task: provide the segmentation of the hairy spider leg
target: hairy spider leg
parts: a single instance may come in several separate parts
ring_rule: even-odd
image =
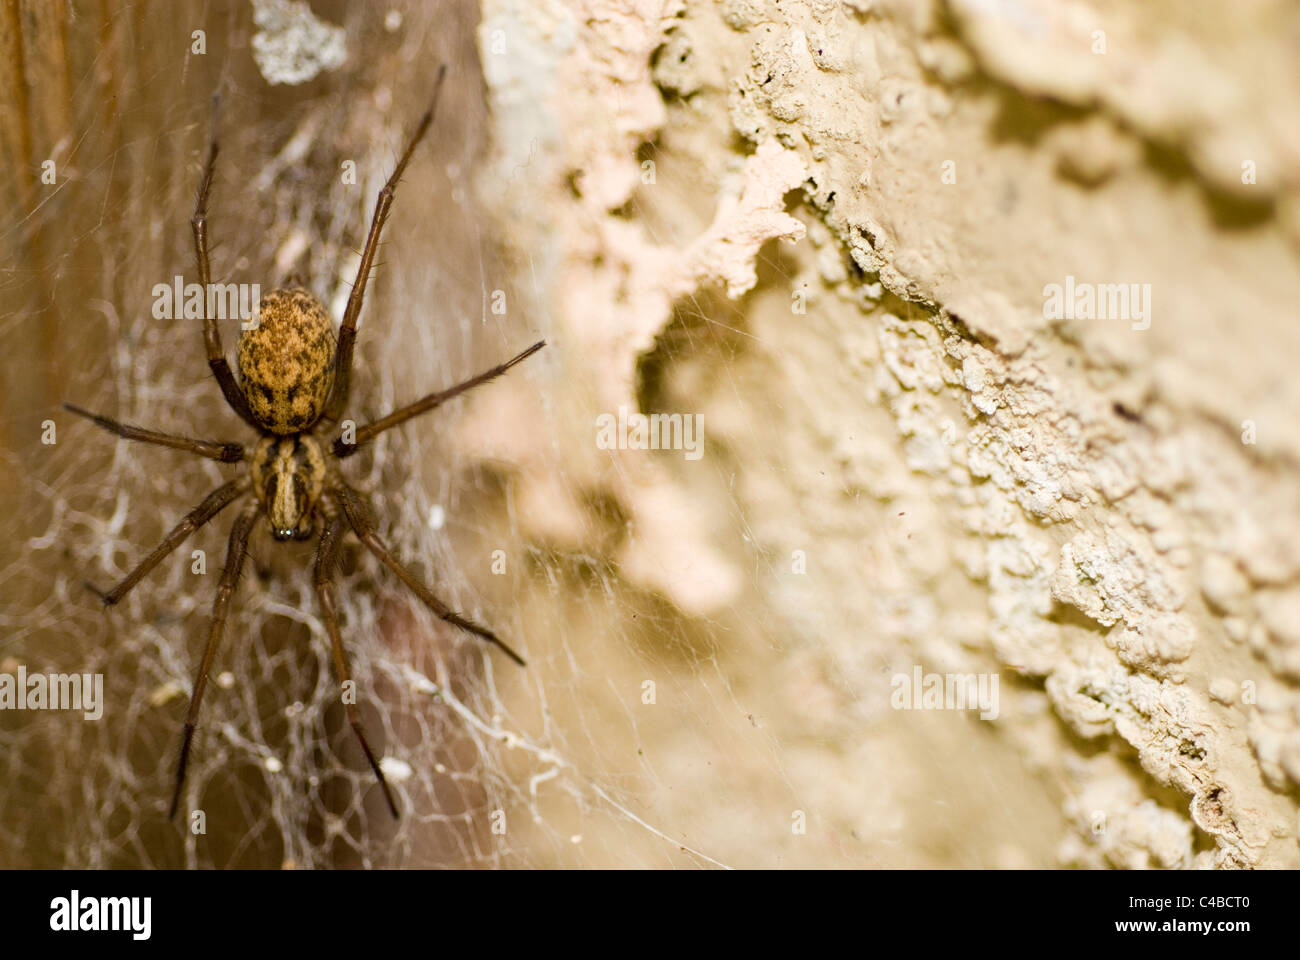
[[[359,266],[340,327],[335,358],[335,374],[332,395],[325,408],[324,418],[336,422],[345,408],[350,392],[350,380],[357,325],[372,264],[377,250],[381,233],[393,201],[396,187],[414,151],[427,132],[433,120],[446,72],[445,63],[439,69],[430,106],[422,117],[393,173],[379,194]]]
[[[205,524],[248,489],[248,479],[241,478],[227,482],[207,496],[201,503],[187,514],[166,536],[161,543],[118,584],[107,592],[100,590],[92,584],[86,583],[87,587],[99,596],[106,606],[115,605],[144,577],[192,533]]]
[[[335,456],[341,459],[351,455],[357,451],[362,443],[366,442],[383,432],[421,414],[431,411],[445,402],[481,384],[496,378],[547,345],[545,341],[539,341],[509,360],[445,390],[426,396],[371,423],[357,428],[354,442],[346,443],[341,436],[334,441],[333,448]]]
[[[214,93],[212,103],[210,141],[204,172],[197,192],[195,209],[191,221],[198,272],[204,295],[204,339],[209,366],[220,387],[227,402],[237,415],[255,428],[260,430],[243,393],[236,381],[223,351],[217,319],[207,314],[207,293],[210,282],[210,269],[207,238],[207,204],[212,186],[215,164],[218,154],[217,124],[219,96]]]
[[[63,408],[94,423],[104,429],[126,439],[150,443],[192,453],[221,462],[232,463],[241,461],[245,455],[243,445],[234,442],[206,441],[151,430],[137,426],[123,423],[95,413],[72,403],[64,402]]]
[[[368,509],[357,493],[345,484],[340,483],[328,493],[341,507],[348,522],[358,537],[380,562],[401,579],[436,616],[497,646],[520,666],[526,666],[525,660],[491,631],[452,611],[403,565],[399,562],[376,532]]]
[[[313,580],[330,639],[337,678],[341,687],[351,681],[351,673],[338,622],[337,607],[337,588],[333,578],[336,559],[345,527],[345,520],[331,509],[326,511],[325,528],[320,540],[314,568]],[[395,820],[399,817],[398,809],[388,783],[364,732],[356,703],[345,698],[344,702],[347,718],[382,789],[390,811]]]
[[[184,782],[190,750],[209,674],[223,634],[230,604],[247,552],[248,540],[259,511],[256,501],[248,503],[237,517],[229,536],[226,562],[214,601],[208,638],[195,682],[187,715],[177,770],[175,787],[167,818],[173,819],[177,810]]]

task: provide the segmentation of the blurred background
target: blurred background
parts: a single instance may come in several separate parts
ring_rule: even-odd
[[[0,710],[0,865],[8,867],[1296,867],[1300,777],[1300,430],[1296,429],[1300,231],[1299,16],[1290,4],[1053,3],[553,0],[348,5],[340,2],[111,3],[8,1],[0,15],[0,492],[0,671],[103,673],[105,713]],[[401,182],[362,314],[351,415],[361,423],[548,339],[548,348],[503,379],[386,435],[342,470],[371,500],[385,538],[452,605],[494,629],[529,659],[525,670],[432,618],[353,541],[343,553],[342,620],[368,726],[405,814],[394,824],[346,723],[310,581],[313,544],[277,544],[258,529],[206,696],[185,797],[204,825],[166,820],[177,750],[233,511],[200,530],[109,613],[82,585],[116,583],[199,500],[238,469],[117,439],[60,409],[65,400],[156,430],[251,443],[207,371],[199,323],[153,318],[153,285],[195,279],[189,222],[217,91],[222,152],[208,211],[214,280],[274,286],[300,276],[340,318],[378,193],[446,63],[449,72],[434,127]],[[995,683],[996,717],[945,701],[905,710],[898,696],[916,672]],[[703,445],[652,450],[599,429],[638,413],[689,417]],[[1100,292],[1054,313],[1049,290]],[[238,323],[221,329],[232,357]]]

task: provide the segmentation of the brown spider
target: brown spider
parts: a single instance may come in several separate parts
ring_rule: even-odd
[[[210,630],[187,713],[169,819],[176,815],[202,699],[256,518],[264,514],[274,540],[310,539],[319,520],[322,528],[312,579],[324,616],[340,686],[350,681],[350,671],[338,624],[334,568],[346,523],[380,562],[400,578],[436,616],[498,646],[522,667],[524,660],[489,630],[453,612],[401,563],[375,532],[369,509],[327,458],[314,431],[324,423],[337,423],[348,401],[356,328],[372,263],[397,185],[411,156],[431,125],[446,67],[439,70],[432,101],[379,197],[336,343],[329,315],[320,300],[302,288],[277,289],[261,300],[258,326],[241,332],[237,351],[240,380],[237,384],[223,352],[216,318],[204,316],[204,333],[208,362],[230,408],[262,435],[250,455],[240,443],[203,441],[124,424],[66,402],[63,407],[122,437],[183,450],[225,463],[247,462],[247,473],[217,488],[182,520],[119,584],[105,592],[87,584],[109,606],[114,605],[194,531],[251,490],[255,497],[240,511],[229,536],[227,557],[214,602]],[[335,459],[344,459],[377,435],[502,374],[546,345],[541,340],[511,359],[453,387],[425,397],[357,430],[352,443],[336,438],[329,450]],[[210,280],[207,240],[207,207],[218,150],[214,102],[213,132],[191,222],[200,283],[207,292]],[[347,716],[395,818],[399,809],[364,733],[355,702],[345,701]]]

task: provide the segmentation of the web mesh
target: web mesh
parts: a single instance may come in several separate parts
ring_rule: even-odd
[[[106,707],[98,722],[64,711],[0,712],[0,865],[12,866],[1152,866],[1294,860],[1294,797],[1285,795],[1294,692],[1260,682],[1259,710],[1231,707],[1233,687],[1285,653],[1247,614],[1259,585],[1287,582],[1296,485],[1284,467],[1255,464],[1234,435],[1189,406],[1140,412],[1158,339],[1107,347],[1099,328],[1040,329],[999,292],[1035,275],[1007,253],[1042,243],[1055,257],[1107,252],[1098,269],[1166,250],[1182,215],[1158,169],[1124,172],[1125,192],[1060,184],[1055,166],[1088,151],[1007,135],[1033,94],[968,70],[959,23],[906,6],[485,1],[483,23],[466,5],[312,3],[317,18],[342,27],[311,56],[259,73],[254,12],[291,24],[305,7],[262,0],[255,4],[128,5],[57,21],[42,4],[20,5],[27,99],[0,88],[0,150],[17,173],[0,190],[0,393],[0,671],[103,673]],[[197,323],[153,318],[151,287],[193,273],[189,226],[212,90],[221,88],[223,149],[210,208],[214,278],[274,286],[296,273],[341,317],[377,192],[430,92],[438,63],[450,64],[438,120],[399,188],[362,317],[353,409],[358,423],[471,375],[546,337],[551,345],[503,379],[387,435],[344,465],[391,546],[448,604],[494,629],[529,660],[526,669],[432,617],[352,539],[341,555],[338,596],[364,720],[405,813],[394,823],[347,724],[310,578],[314,545],[276,543],[257,530],[204,705],[184,800],[206,814],[206,833],[165,820],[183,719],[236,506],[202,529],[106,616],[81,582],[114,583],[233,468],[115,439],[58,409],[64,399],[155,429],[251,442],[208,375]],[[1233,663],[1177,681],[1178,663],[1097,619],[1122,581],[1138,614],[1196,593],[1198,574],[1156,554],[1203,551],[1204,635],[1237,640]],[[1002,677],[1001,719],[890,709],[891,677],[915,668]],[[592,423],[618,409],[702,415],[707,453],[599,449]],[[1008,187],[968,189],[956,210],[933,184],[939,128]],[[1262,258],[1251,273],[1218,276],[1261,315],[1296,299]],[[945,262],[1002,277],[943,307],[916,280]],[[1207,233],[1207,276],[1246,253]],[[1293,594],[1277,590],[1271,631],[1289,636]],[[1014,368],[986,340],[1032,339]],[[1073,228],[1049,236],[1040,209],[1056,209]],[[1064,129],[1084,108],[1044,105]],[[60,170],[52,186],[38,180],[45,156]]]
[[[937,585],[942,524],[923,495],[902,496],[909,459],[881,399],[884,373],[870,327],[841,339],[875,304],[845,280],[846,256],[801,208],[749,210],[741,185],[748,146],[731,142],[722,163],[638,126],[607,156],[608,126],[571,145],[551,142],[513,83],[547,82],[526,42],[535,7],[477,26],[462,7],[397,6],[397,15],[315,4],[316,15],[347,27],[348,63],[302,87],[269,87],[251,63],[248,8],[127,7],[107,25],[88,17],[67,34],[68,120],[36,137],[68,173],[56,189],[22,198],[2,234],[25,258],[4,284],[5,392],[14,510],[0,539],[5,663],[35,670],[104,673],[106,714],[96,723],[62,712],[0,714],[0,864],[20,866],[499,866],[932,865],[1048,862],[1061,815],[1042,794],[998,787],[991,771],[1021,767],[1015,746],[970,733],[965,717],[908,717],[886,708],[887,677],[926,650],[956,668],[988,668],[979,653],[930,640],[941,605],[951,624],[980,621],[982,597]],[[106,617],[80,582],[113,583],[230,470],[177,453],[120,442],[56,410],[65,397],[131,422],[208,438],[246,439],[207,373],[195,324],[153,320],[150,288],[193,269],[188,226],[212,90],[221,85],[223,150],[210,210],[215,280],[272,283],[299,273],[340,317],[374,199],[443,60],[451,67],[436,127],[401,184],[361,322],[353,415],[360,421],[476,372],[546,335],[553,345],[500,382],[384,437],[343,471],[369,498],[386,540],[454,607],[490,626],[528,658],[527,670],[437,622],[351,540],[340,561],[341,614],[366,724],[405,811],[393,824],[344,717],[310,580],[311,549],[255,535],[200,721],[185,800],[206,813],[206,834],[166,822],[176,751],[234,507],[205,527]],[[709,455],[690,465],[679,451],[603,452],[592,444],[592,417],[621,401],[647,411],[704,413]],[[597,226],[571,222],[573,197],[602,185],[593,174],[553,195],[556,155],[617,178],[631,155],[657,162],[658,182]],[[734,297],[681,273],[681,250],[733,239],[708,233],[715,215],[745,241],[729,282],[754,288]],[[487,119],[476,43],[491,50],[504,21],[507,49],[487,63],[497,120],[515,139],[486,163]],[[591,273],[566,272],[544,235],[560,230]],[[793,290],[806,289],[827,308],[789,324]],[[207,29],[208,53],[195,56],[167,39]],[[624,263],[600,259],[635,234],[650,241]],[[811,240],[790,251],[760,237],[807,230]],[[849,350],[854,376],[818,376]],[[807,551],[814,577],[793,575],[793,551]],[[57,422],[57,444],[37,442],[42,420]],[[1022,691],[1049,729],[1041,689]],[[615,51],[647,68],[653,49]],[[676,130],[700,122],[677,103]],[[892,546],[925,532],[926,550]],[[206,552],[206,574],[192,573],[194,549]],[[509,228],[478,209],[482,194]]]
[[[563,731],[550,719],[542,675],[556,656],[533,638],[574,571],[520,542],[511,520],[511,463],[458,452],[447,409],[388,435],[345,465],[344,474],[367,495],[385,540],[455,609],[488,624],[535,662],[526,671],[434,618],[352,540],[342,553],[338,591],[364,722],[403,801],[404,817],[394,824],[347,725],[310,576],[314,544],[285,546],[256,531],[203,708],[182,807],[203,810],[203,832],[166,823],[180,730],[237,504],[195,534],[106,616],[81,581],[104,587],[121,579],[192,505],[239,469],[116,439],[66,414],[56,414],[57,443],[24,445],[10,459],[23,488],[3,561],[3,658],[8,669],[104,674],[106,709],[100,722],[59,712],[5,713],[0,732],[5,777],[0,858],[6,865],[168,866],[483,865],[545,861],[545,850],[521,854],[521,843],[566,846],[580,830],[563,825],[584,809],[600,800],[566,756]],[[204,368],[198,324],[152,317],[150,288],[193,271],[187,231],[210,90],[222,84],[222,154],[210,210],[214,280],[274,283],[296,272],[341,315],[376,194],[427,97],[441,54],[452,66],[436,129],[400,189],[363,316],[352,416],[360,422],[487,367],[537,338],[541,325],[489,313],[490,272],[502,274],[475,206],[472,177],[485,123],[470,21],[408,10],[400,30],[353,21],[351,66],[309,92],[270,90],[240,54],[249,29],[242,9],[219,18],[127,8],[108,25],[111,37],[143,49],[137,60],[99,48],[90,63],[108,72],[121,104],[112,115],[82,110],[86,133],[56,154],[70,176],[26,222],[6,224],[9,243],[44,239],[33,266],[9,282],[5,318],[9,337],[25,338],[60,322],[45,376],[71,399],[125,421],[204,438],[249,440]],[[191,25],[211,44],[204,57],[163,46],[167,28]],[[11,407],[12,423],[29,437],[49,409],[36,395]],[[512,374],[514,390],[540,394],[546,358]],[[609,616],[609,581],[582,601],[588,616]],[[79,93],[97,89],[93,67],[69,55]],[[356,163],[355,186],[340,175],[346,160]],[[52,291],[39,285],[45,270],[60,282]],[[229,355],[238,329],[222,330]]]

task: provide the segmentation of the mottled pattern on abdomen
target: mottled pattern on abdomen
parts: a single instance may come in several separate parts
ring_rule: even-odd
[[[301,287],[274,290],[261,299],[258,328],[243,331],[238,343],[237,358],[242,388],[254,417],[269,432],[284,435],[300,432],[313,425],[323,411],[333,384],[335,348],[333,323],[324,306],[313,294]]]

